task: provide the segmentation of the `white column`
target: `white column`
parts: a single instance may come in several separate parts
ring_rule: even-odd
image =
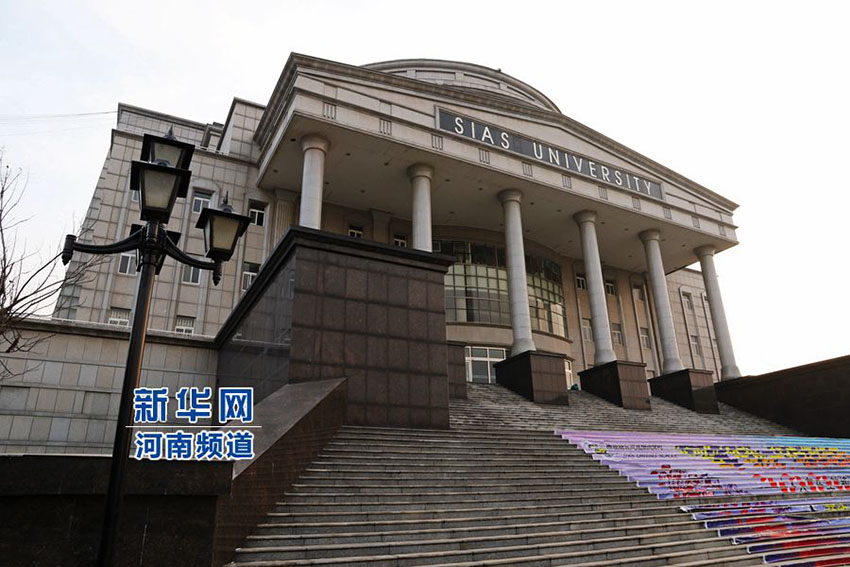
[[[300,218],[300,226],[321,230],[322,199],[324,180],[324,162],[330,143],[324,138],[317,135],[308,135],[302,139],[302,149],[304,153],[304,160],[301,193]]]
[[[594,366],[597,366],[617,360],[613,348],[605,291],[595,225],[596,219],[596,212],[586,210],[575,214],[573,218],[579,226],[585,267],[585,274],[591,314],[591,324],[595,350]]]
[[[666,279],[660,247],[660,230],[652,229],[640,232],[639,237],[643,241],[647,263],[650,282],[655,300],[655,309],[658,322],[662,359],[662,373],[666,374],[676,372],[684,369],[679,353]]]
[[[721,380],[739,378],[741,374],[737,366],[730,336],[714,262],[715,248],[711,245],[697,247],[694,251],[699,259],[705,287],[708,298],[711,316],[721,363]]]
[[[435,170],[429,165],[420,163],[412,166],[407,170],[410,178],[412,187],[412,248],[428,252],[432,251],[431,191],[431,181]]]
[[[513,335],[512,356],[528,351],[535,351],[531,328],[524,246],[520,203],[523,194],[517,190],[510,189],[502,191],[498,195],[503,207],[506,248],[506,260],[508,275],[508,286],[510,305],[510,312]]]

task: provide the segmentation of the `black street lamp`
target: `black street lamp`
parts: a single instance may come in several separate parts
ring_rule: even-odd
[[[204,230],[207,261],[183,253],[176,244],[180,234],[166,231],[164,225],[168,222],[177,197],[186,197],[191,173],[188,169],[194,149],[193,145],[177,141],[170,130],[166,137],[145,134],[142,149],[142,161],[132,161],[130,190],[140,192],[141,218],[147,224],[135,227],[129,238],[102,246],[78,243],[75,235],[66,235],[61,261],[67,265],[75,251],[98,255],[137,251],[139,278],[112,456],[106,510],[97,564],[106,567],[114,564],[126,465],[130,447],[133,391],[139,385],[151,295],[155,276],[160,272],[165,257],[169,256],[184,264],[212,272],[213,283],[217,286],[221,277],[221,265],[231,258],[238,239],[243,235],[250,221],[249,217],[234,213],[225,200],[222,210],[206,208],[202,211],[196,227]]]

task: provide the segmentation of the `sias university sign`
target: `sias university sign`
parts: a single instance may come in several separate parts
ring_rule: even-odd
[[[659,199],[663,199],[663,194],[659,183],[613,165],[605,163],[538,141],[533,140],[495,126],[464,117],[443,109],[438,109],[438,129],[461,136],[553,166],[574,173],[602,182],[638,192]]]

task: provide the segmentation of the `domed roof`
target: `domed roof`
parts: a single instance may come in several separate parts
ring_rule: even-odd
[[[482,92],[535,106],[549,111],[560,112],[556,105],[547,97],[529,85],[497,70],[469,63],[431,59],[401,59],[364,65],[365,68],[441,85]]]

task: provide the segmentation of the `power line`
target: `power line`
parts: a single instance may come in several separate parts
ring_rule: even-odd
[[[10,115],[4,115],[0,114],[0,122],[16,122],[31,121],[76,118],[81,118],[97,116],[117,114],[117,110],[112,111],[107,111],[80,113],[56,114],[32,114]]]

